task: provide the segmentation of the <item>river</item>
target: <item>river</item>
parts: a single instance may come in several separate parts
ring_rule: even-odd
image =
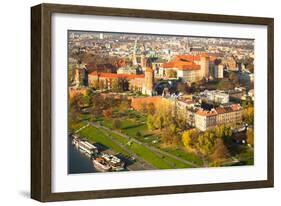
[[[81,152],[74,146],[72,144],[72,137],[69,137],[68,140],[68,174],[90,173],[100,172],[94,168],[94,167],[91,161],[91,159]]]

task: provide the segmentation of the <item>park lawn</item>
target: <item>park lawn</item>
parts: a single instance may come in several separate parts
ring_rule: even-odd
[[[111,131],[110,136],[114,138],[118,141],[124,145],[130,150],[134,153],[142,158],[148,162],[155,167],[159,169],[169,169],[174,168],[169,165],[169,164],[165,163],[167,162],[156,155],[156,154],[145,147],[135,142],[132,142],[130,145],[126,143],[128,143],[128,139],[121,136]],[[108,132],[107,130],[106,132]]]
[[[86,125],[84,122],[69,122],[68,127],[69,130],[73,132],[74,132],[80,128]]]
[[[121,153],[124,155],[130,155],[125,151],[118,145],[109,138],[104,135],[100,130],[92,126],[90,126],[86,128],[79,132],[80,136],[85,137],[91,141],[101,144],[111,149],[117,153]]]
[[[123,127],[122,132],[128,135],[129,136],[133,137],[137,137],[137,132],[140,132],[141,134],[142,135],[147,132],[147,128],[146,124],[136,124],[134,125],[133,125],[129,127],[124,128]]]
[[[163,154],[163,159],[168,162],[172,165],[173,165],[173,167],[177,169],[184,168],[192,168],[195,166],[188,164],[187,164],[183,162],[180,161],[168,156],[164,155]]]
[[[130,147],[128,144],[128,139],[125,138],[117,134],[112,132],[113,133],[110,133],[111,136],[124,145],[134,153],[138,154],[141,157],[154,166],[160,169],[175,168],[189,168],[193,166],[184,163],[168,156],[160,154],[156,155],[156,154],[145,147],[135,142],[134,141]],[[158,157],[161,156],[162,158]],[[156,162],[155,160],[156,158]]]
[[[173,168],[161,158],[156,155],[156,154],[145,147],[135,142],[131,142],[133,143],[127,147],[136,154],[141,157],[148,162],[154,166],[159,169],[169,169]]]
[[[197,156],[195,154],[189,153],[180,148],[164,148],[166,149],[161,149],[163,150],[181,158],[191,162],[198,165],[199,166],[203,165],[203,161]]]

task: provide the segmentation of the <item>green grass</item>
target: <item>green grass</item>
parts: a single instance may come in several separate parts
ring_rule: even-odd
[[[128,141],[128,139],[121,136],[115,133],[111,132],[110,131],[110,135],[118,141],[124,145],[134,153],[141,157],[148,162],[157,168],[162,169],[181,168],[187,168],[191,167],[191,166],[184,163],[168,156],[157,153],[157,155],[144,146],[134,142],[129,146]]]
[[[121,153],[128,156],[127,152],[105,135],[103,132],[107,133],[113,138],[117,141],[122,144],[133,153],[137,154],[137,155],[145,160],[155,167],[159,169],[184,168],[188,168],[192,167],[192,166],[183,162],[157,152],[152,151],[140,144],[134,142],[130,145],[126,143],[128,143],[128,139],[121,136],[113,132],[108,131],[104,129],[99,128],[99,129],[91,126],[81,131],[80,135],[88,138],[90,140],[102,144],[118,153]],[[121,132],[127,136],[135,138],[144,143],[151,146],[159,146],[158,143],[153,144],[152,141],[154,140],[158,140],[157,136],[149,131],[146,124],[141,122],[145,121],[145,117],[136,111],[127,110],[121,119]],[[202,165],[202,161],[196,156],[192,154],[187,153],[180,149],[164,149],[164,151],[168,152],[173,155],[196,164]],[[112,123],[114,118],[106,118],[102,116],[94,119],[103,126],[113,130]],[[141,132],[141,136],[137,136],[137,132]]]
[[[186,160],[196,164],[200,166],[201,165],[203,165],[203,161],[197,156],[194,154],[188,153],[185,151],[179,148],[173,149],[175,148],[167,148],[162,150],[165,150],[163,151],[169,152],[169,153]]]
[[[81,122],[69,122],[68,127],[69,130],[73,132],[85,125],[85,123]]]
[[[100,130],[92,126],[89,126],[78,133],[83,137],[85,137],[91,141],[97,143],[99,143],[111,149],[117,153],[121,153],[125,155],[127,155],[129,154],[118,145],[109,138],[104,135]]]
[[[157,168],[160,169],[168,169],[172,168],[171,166],[162,159],[159,157],[154,153],[148,149],[141,145],[134,142],[130,145],[132,146],[129,146],[130,150],[137,154]]]
[[[253,165],[254,163],[254,154],[253,149],[250,149],[248,148],[246,149],[238,155],[237,154],[237,158],[238,158],[240,162],[242,162],[246,165]]]

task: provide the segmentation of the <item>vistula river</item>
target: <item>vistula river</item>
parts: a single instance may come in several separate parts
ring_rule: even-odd
[[[68,137],[68,174],[88,173],[90,173],[98,172],[94,167],[91,161],[91,159],[81,152],[74,146],[72,144],[72,136]]]

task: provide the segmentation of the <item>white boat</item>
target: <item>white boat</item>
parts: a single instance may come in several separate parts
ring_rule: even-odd
[[[98,170],[103,172],[110,171],[111,169],[111,167],[105,159],[101,157],[96,157],[98,158],[94,158],[92,161],[94,165],[94,167]]]

